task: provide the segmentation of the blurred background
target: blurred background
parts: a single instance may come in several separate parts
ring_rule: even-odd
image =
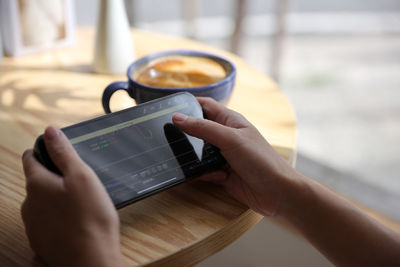
[[[195,39],[221,49],[229,50],[241,56],[246,62],[265,73],[278,82],[280,88],[290,100],[297,115],[298,129],[298,150],[297,169],[341,193],[394,219],[400,220],[400,32],[400,2],[396,0],[358,0],[348,1],[286,0],[276,1],[254,0],[145,0],[125,0],[126,10],[132,27]],[[268,262],[273,266],[323,266],[330,265],[318,252],[301,239],[267,220],[263,221],[238,241],[218,254],[203,262],[198,266],[265,266]],[[77,25],[95,26],[98,0],[76,1]]]
[[[395,220],[400,221],[400,38],[400,0],[339,0],[333,1],[319,0],[233,0],[125,0],[126,9],[131,26],[135,28],[195,39],[215,47],[236,53],[249,64],[268,75],[278,83],[280,88],[290,100],[297,115],[298,131],[298,155],[296,168],[338,192]],[[198,266],[330,266],[328,262],[304,240],[268,220],[263,220],[239,240],[216,255],[203,262]],[[77,26],[96,27],[99,0],[76,1],[74,7]]]

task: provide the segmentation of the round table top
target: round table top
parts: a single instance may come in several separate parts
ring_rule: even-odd
[[[92,73],[91,68],[94,43],[94,30],[82,28],[77,31],[77,40],[74,46],[46,52],[21,58],[4,58],[0,70],[0,119],[1,123],[0,166],[0,237],[0,261],[3,266],[23,266],[32,265],[34,257],[27,240],[20,214],[20,207],[25,195],[25,182],[20,158],[25,149],[32,147],[37,136],[43,133],[46,126],[50,124],[63,127],[103,114],[101,99],[103,89],[110,83],[117,80],[126,80],[125,75],[105,75]],[[193,181],[170,189],[128,206],[118,211],[121,221],[121,247],[126,260],[131,265],[141,264],[175,266],[192,265],[217,252],[234,241],[258,222],[263,217],[235,200],[212,184]],[[191,49],[211,52],[230,59],[237,66],[237,76],[236,85],[228,106],[241,113],[251,121],[283,157],[294,165],[295,158],[296,130],[295,116],[290,104],[286,98],[269,78],[234,55],[197,42],[148,32],[134,30],[133,35],[137,58],[156,51],[175,49]],[[131,106],[135,103],[123,93],[115,96],[112,101],[113,109]]]

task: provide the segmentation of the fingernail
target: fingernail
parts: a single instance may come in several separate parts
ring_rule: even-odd
[[[177,113],[173,114],[173,117],[174,121],[178,122],[182,122],[186,120],[188,116],[184,114],[180,113]]]
[[[44,136],[47,140],[51,140],[56,138],[60,135],[60,131],[57,127],[53,126],[48,126],[50,127],[47,127],[45,131]]]

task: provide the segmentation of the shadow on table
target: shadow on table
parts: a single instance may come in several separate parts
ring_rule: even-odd
[[[26,86],[20,88],[17,84],[23,81],[20,79],[16,80],[12,80],[2,84],[0,84],[0,107],[4,107],[8,101],[6,99],[5,93],[7,92],[11,95],[8,97],[12,100],[6,105],[15,108],[20,108],[23,110],[27,100],[31,96],[36,96],[39,101],[46,107],[51,108],[57,108],[57,104],[59,100],[82,100],[82,98],[72,94],[76,91],[84,90],[84,88],[78,88],[74,89],[59,87],[55,88],[51,86],[45,86],[26,88]],[[95,101],[99,101],[99,99],[95,97],[85,98],[85,100]]]
[[[102,115],[100,97],[87,97],[83,98],[74,93],[85,89],[78,87],[74,88],[47,86],[34,86],[30,87],[18,85],[24,81],[20,79],[14,79],[0,85],[0,121],[2,129],[1,135],[3,142],[2,146],[6,149],[20,153],[25,149],[32,146],[34,140],[39,134],[43,133],[44,128],[49,125],[54,125],[62,127],[79,122],[94,116],[94,114],[85,114],[85,106],[92,110],[93,105],[98,105],[99,109],[99,115]],[[67,110],[68,103],[78,101],[82,107],[80,110]],[[14,141],[17,138],[22,139],[18,142]]]

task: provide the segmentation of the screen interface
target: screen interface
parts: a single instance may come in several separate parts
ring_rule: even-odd
[[[117,207],[127,201],[139,198],[159,189],[181,182],[186,178],[195,175],[194,171],[209,167],[208,164],[213,164],[217,158],[217,152],[215,148],[201,140],[185,134],[172,124],[172,113],[179,112],[196,117],[202,117],[202,110],[193,96],[186,94],[180,94],[157,102],[152,102],[123,111],[109,117],[105,117],[75,126],[68,127],[63,130],[80,156],[97,174],[107,190],[112,200]]]

